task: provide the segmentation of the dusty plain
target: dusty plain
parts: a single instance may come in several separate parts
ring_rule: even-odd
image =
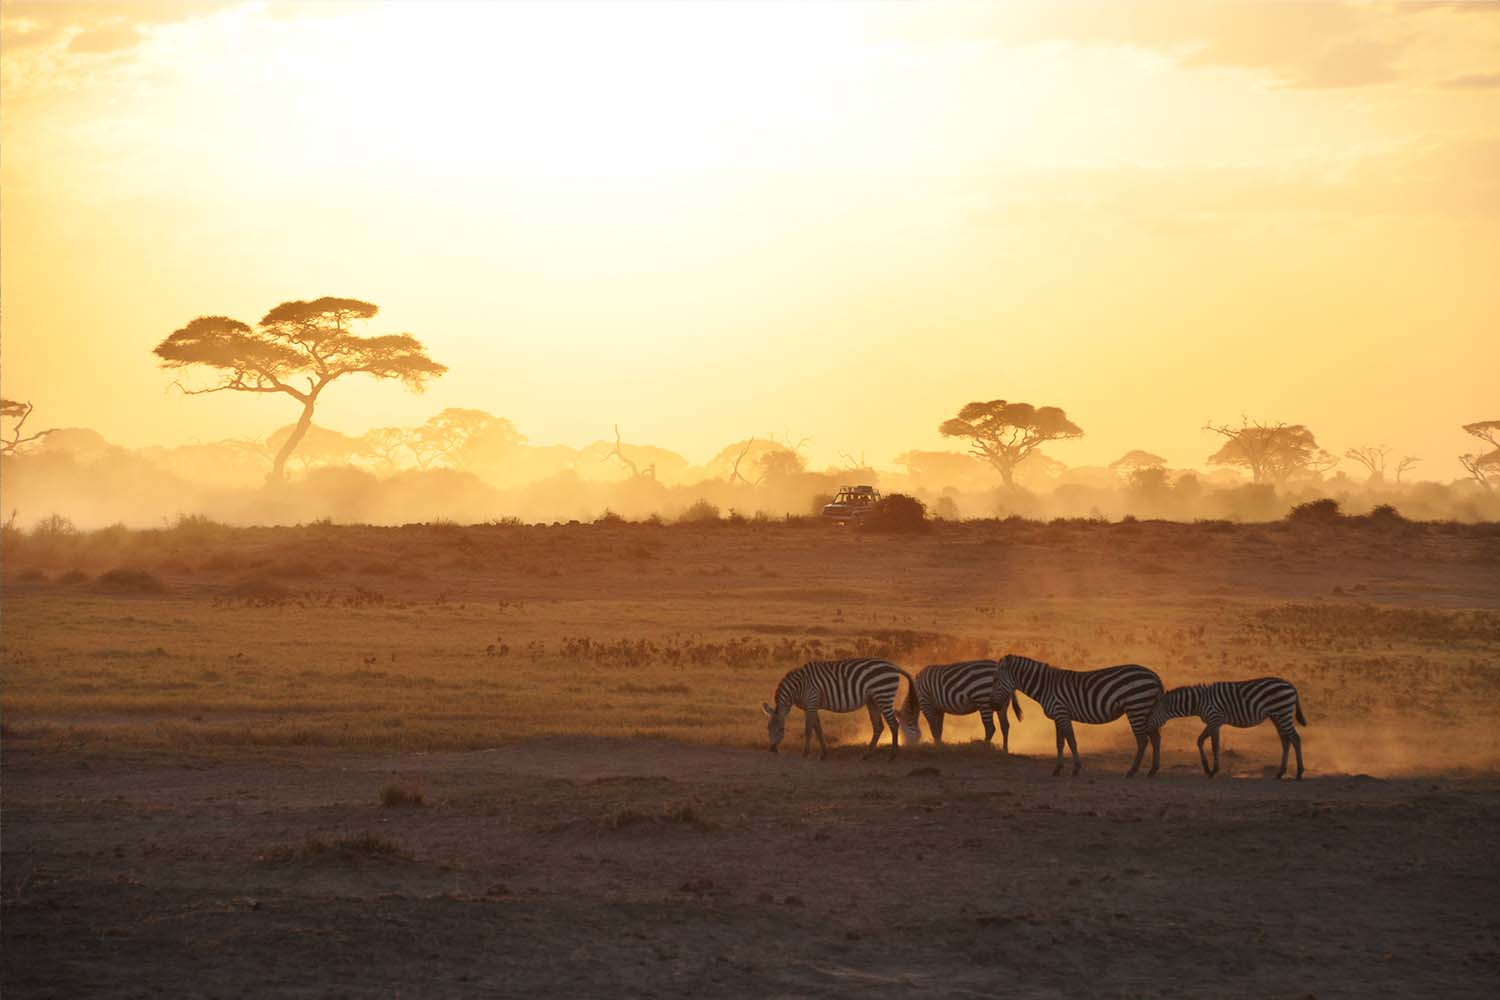
[[[980,521],[888,538],[806,522],[244,528],[189,521],[167,529],[5,538],[0,769],[0,929],[4,996],[893,995],[1307,996],[1491,995],[1500,982],[1500,737],[1500,527],[1345,520],[1323,525]],[[1297,682],[1307,715],[1305,781],[1271,781],[1280,749],[1271,730],[1227,731],[1226,772],[1210,782],[1197,770],[1192,719],[1168,727],[1160,776],[1125,780],[1126,726],[1082,727],[1083,777],[1052,779],[1052,727],[1028,699],[1008,756],[969,742],[978,722],[949,721],[949,745],[863,760],[864,715],[838,718],[829,761],[802,760],[798,716],[781,755],[766,754],[760,706],[783,671],[815,656],[886,655],[907,666],[1011,650],[1074,668],[1141,661],[1172,683],[1276,674]]]

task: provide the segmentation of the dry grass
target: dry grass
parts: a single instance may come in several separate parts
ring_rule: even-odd
[[[577,733],[758,746],[765,733],[758,707],[782,672],[809,658],[886,655],[907,666],[1016,650],[1068,667],[1139,661],[1154,667],[1168,684],[1274,673],[1298,682],[1315,737],[1356,726],[1341,766],[1360,769],[1360,753],[1391,768],[1417,750],[1441,761],[1493,763],[1500,712],[1500,533],[1494,527],[1345,520],[1336,523],[1255,525],[1012,521],[938,525],[923,537],[881,537],[824,526],[752,521],[672,526],[647,524],[232,528],[214,525],[7,540],[3,677],[8,739],[213,748],[322,746],[379,749],[483,748],[541,734]],[[163,589],[134,585],[119,593],[62,582],[54,573],[95,573],[138,566]],[[1050,726],[1033,712],[1012,733],[1020,749],[1050,750]],[[846,743],[868,734],[863,714],[827,720],[830,735]],[[1440,721],[1452,737],[1434,747],[1425,732]]]

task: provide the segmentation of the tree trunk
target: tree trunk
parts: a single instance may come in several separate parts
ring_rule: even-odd
[[[293,430],[275,457],[272,470],[268,477],[268,482],[273,483],[284,482],[286,478],[285,465],[288,459],[306,434],[311,424],[316,400],[316,396],[310,396],[304,401],[303,411]]]
[[[998,464],[997,468],[1007,489],[1014,489],[1014,464]]]

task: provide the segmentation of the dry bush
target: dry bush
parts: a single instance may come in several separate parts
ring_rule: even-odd
[[[99,576],[94,585],[100,590],[116,594],[154,594],[163,593],[166,589],[164,583],[155,575],[145,570],[120,567],[109,570]]]
[[[640,825],[648,825],[654,827],[675,826],[704,831],[717,830],[720,824],[699,815],[689,804],[646,813],[633,808],[626,808],[604,817],[601,822],[608,829],[618,830]]]
[[[678,518],[678,522],[685,524],[716,523],[721,520],[720,508],[706,499],[699,499],[687,508]]]
[[[382,806],[388,808],[413,807],[420,807],[424,805],[424,796],[420,785],[407,786],[396,782],[391,782],[383,786],[380,793],[380,801]]]
[[[922,533],[932,529],[927,517],[925,504],[913,497],[898,492],[883,497],[868,514],[859,521],[860,530],[881,533]]]
[[[1335,524],[1343,519],[1339,502],[1330,498],[1322,498],[1295,505],[1286,516],[1287,521],[1296,524]]]
[[[273,863],[287,863],[299,861],[328,862],[357,862],[363,860],[377,860],[381,861],[410,860],[412,855],[393,842],[367,833],[327,841],[310,833],[302,844],[273,848],[261,854],[261,860]]]

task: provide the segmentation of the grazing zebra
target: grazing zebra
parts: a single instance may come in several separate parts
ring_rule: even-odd
[[[991,743],[995,730],[992,700],[999,663],[991,658],[925,666],[915,677],[916,704],[927,721],[935,745],[941,744],[945,714],[966,715],[979,711],[984,728],[984,740]],[[898,713],[908,743],[916,743],[920,738],[917,714],[908,702]],[[1002,737],[1002,750],[1008,752],[1009,723],[1006,702],[998,703],[999,724]],[[1020,704],[1012,690],[1010,700],[1019,721],[1022,716]]]
[[[1278,779],[1286,774],[1289,748],[1295,748],[1297,763],[1296,779],[1301,780],[1304,771],[1301,741],[1293,721],[1304,726],[1308,724],[1302,712],[1298,693],[1293,684],[1279,678],[1266,677],[1250,680],[1212,683],[1175,688],[1161,696],[1151,716],[1151,724],[1158,728],[1170,719],[1197,715],[1206,725],[1196,742],[1205,775],[1211,778],[1220,770],[1220,730],[1224,723],[1241,729],[1253,727],[1268,719],[1273,722],[1281,739],[1282,755]],[[1211,770],[1203,747],[1204,741],[1210,737],[1213,749],[1213,764]]]
[[[805,714],[804,757],[809,754],[811,737],[816,733],[820,746],[820,758],[826,757],[828,750],[817,711],[852,712],[863,706],[868,709],[873,731],[868,750],[873,753],[886,723],[891,731],[891,754],[894,759],[899,742],[899,729],[894,707],[901,679],[905,678],[909,684],[905,710],[915,711],[915,682],[908,672],[885,660],[866,657],[833,661],[813,661],[791,671],[782,678],[775,691],[775,707],[764,703],[762,707],[768,718],[769,750],[776,752],[784,736],[787,716],[793,707],[803,708]]]
[[[996,689],[991,703],[1002,704],[1018,690],[1037,701],[1056,727],[1057,764],[1053,776],[1061,774],[1065,741],[1072,752],[1075,777],[1082,768],[1072,727],[1075,723],[1104,724],[1126,715],[1137,742],[1137,754],[1126,776],[1134,776],[1140,767],[1148,738],[1154,755],[1149,775],[1159,771],[1160,729],[1149,725],[1149,718],[1164,687],[1156,673],[1141,665],[1128,664],[1088,671],[1062,670],[1036,660],[1011,654],[1000,660],[996,675]]]

